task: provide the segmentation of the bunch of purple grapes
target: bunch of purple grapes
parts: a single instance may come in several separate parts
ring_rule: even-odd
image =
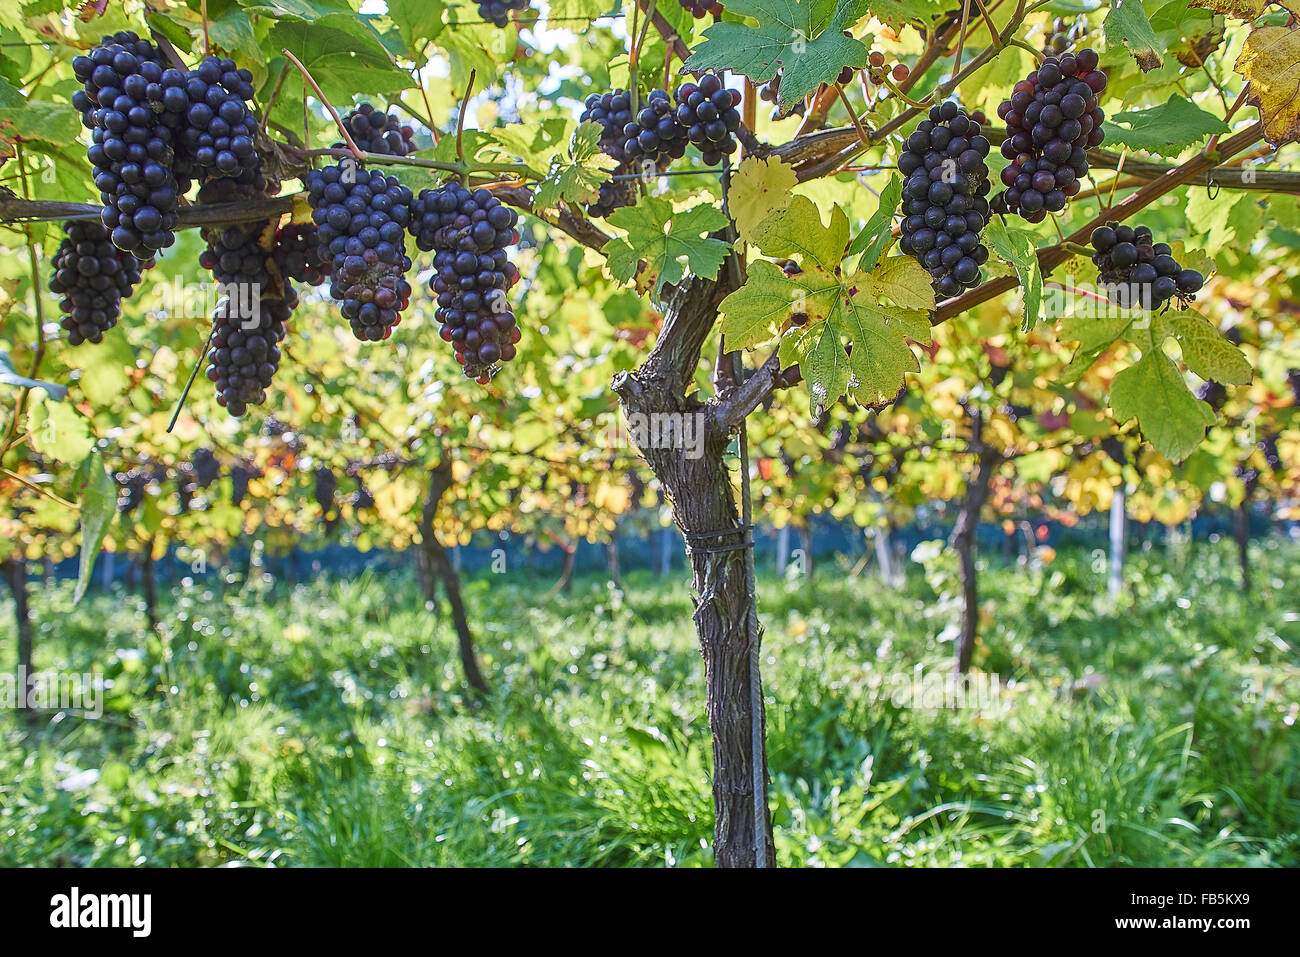
[[[1190,269],[1183,269],[1171,255],[1171,247],[1164,243],[1153,243],[1152,231],[1146,226],[1133,227],[1112,221],[1093,230],[1090,239],[1095,252],[1091,260],[1098,266],[1100,283],[1109,300],[1125,308],[1154,309],[1175,296],[1182,300],[1191,299],[1203,286],[1204,278],[1200,272]]]
[[[497,363],[513,360],[522,334],[505,294],[520,279],[518,269],[509,261],[506,248],[518,242],[518,214],[485,189],[469,190],[455,181],[436,189],[422,191],[413,203],[412,231],[419,249],[435,251],[434,262],[436,273],[430,284],[438,305],[435,315],[441,324],[440,336],[451,343],[466,376],[482,384],[489,382]]]
[[[901,249],[914,257],[930,272],[936,293],[945,298],[953,297],[981,282],[981,267],[990,255],[979,237],[990,215],[987,157],[991,145],[978,126],[956,103],[949,101],[931,108],[929,115],[909,137],[898,164],[900,172],[905,176]]]
[[[1097,70],[1098,56],[1091,48],[1078,53],[1047,57],[1028,77],[1015,85],[1011,98],[1000,103],[998,114],[1006,123],[1006,136],[1001,148],[1003,156],[1012,161],[1000,174],[1006,190],[994,199],[994,211],[1017,213],[1030,222],[1041,222],[1048,212],[1062,211],[1070,197],[1080,192],[1080,179],[1088,173],[1087,149],[1103,142],[1103,112],[1097,104],[1097,96],[1106,88],[1106,76]]]
[[[307,176],[308,199],[318,231],[320,260],[331,263],[331,296],[342,303],[341,314],[349,320],[353,334],[362,341],[386,340],[400,320],[400,314],[409,304],[412,289],[405,276],[413,265],[405,250],[405,231],[411,220],[412,191],[397,180],[377,171],[367,171],[352,164],[313,169]]]
[[[364,102],[355,109],[346,114],[342,120],[357,147],[364,152],[397,156],[405,156],[415,151],[413,139],[414,131],[410,125],[401,124],[395,115],[381,112],[368,102]],[[342,147],[344,143],[335,143],[334,147]]]
[[[596,122],[602,131],[599,141],[601,151],[618,161],[612,176],[624,176],[630,171],[630,158],[624,148],[625,138],[623,130],[633,121],[630,94],[624,90],[590,94],[585,102],[585,107],[579,122]],[[636,187],[633,179],[611,179],[600,184],[598,200],[587,207],[588,215],[603,218],[615,209],[635,203]]]
[[[70,221],[65,224],[66,235],[54,258],[49,288],[61,297],[60,310],[64,315],[62,326],[69,334],[69,343],[74,346],[85,342],[100,343],[106,331],[116,325],[120,317],[122,300],[130,296],[143,271],[153,265],[152,259],[143,263],[131,254],[121,251],[110,241],[108,231],[99,223],[91,221]]]

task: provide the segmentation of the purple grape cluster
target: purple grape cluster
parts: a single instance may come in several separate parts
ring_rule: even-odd
[[[441,324],[440,336],[451,343],[466,376],[486,385],[497,363],[513,360],[522,334],[507,299],[507,291],[519,280],[519,271],[509,260],[506,248],[518,242],[518,214],[485,189],[469,190],[455,181],[436,189],[422,191],[414,202],[412,229],[419,249],[435,251],[434,262],[436,273],[430,284],[437,301],[436,317]]]
[[[512,11],[522,11],[528,8],[528,0],[479,0],[477,6],[480,17],[500,28],[506,28],[510,21],[510,15]]]
[[[678,123],[672,99],[666,91],[658,89],[651,91],[634,119],[623,128],[623,150],[629,161],[644,169],[648,164],[657,170],[664,170],[673,160],[683,157],[688,144],[686,129]]]
[[[935,106],[909,137],[898,163],[899,171],[905,176],[901,249],[916,259],[929,271],[937,295],[951,299],[982,281],[981,267],[990,255],[979,237],[990,215],[987,157],[991,145],[977,124],[952,101]]]
[[[69,334],[69,343],[75,346],[83,342],[100,343],[104,333],[119,321],[122,299],[129,298],[143,271],[153,265],[152,259],[143,263],[134,256],[120,250],[110,241],[108,231],[99,223],[91,221],[70,221],[65,224],[65,236],[54,258],[49,289],[62,297],[59,310],[64,314],[62,326]]]
[[[319,250],[320,242],[317,226],[309,224],[287,224],[277,230],[274,251],[274,257],[284,277],[316,287],[325,281],[329,273],[328,264],[321,258]]]
[[[694,19],[702,19],[708,15],[712,14],[716,20],[720,18],[724,10],[723,4],[715,0],[679,0],[680,6],[691,14]]]
[[[1098,266],[1100,283],[1109,300],[1125,308],[1154,309],[1175,296],[1182,300],[1190,300],[1204,286],[1204,277],[1196,270],[1182,269],[1171,254],[1171,247],[1164,243],[1153,243],[1152,231],[1146,226],[1131,227],[1112,221],[1093,230],[1090,239],[1095,252],[1091,260]]]
[[[368,102],[364,102],[344,116],[343,122],[357,147],[364,152],[397,156],[405,156],[415,151],[413,139],[414,133],[412,126],[401,124],[396,116],[378,110]],[[335,148],[343,147],[344,143],[334,143]]]
[[[595,122],[601,127],[602,133],[599,142],[600,149],[619,163],[612,172],[614,176],[626,175],[630,170],[630,159],[624,148],[625,138],[623,131],[633,120],[630,94],[623,89],[610,92],[590,94],[579,122]],[[631,179],[610,179],[601,184],[597,201],[586,208],[590,216],[604,218],[615,209],[635,203],[636,194],[635,181]]]
[[[163,124],[175,131],[182,161],[191,164],[197,178],[212,176],[238,177],[251,175],[261,164],[255,146],[258,123],[248,102],[253,96],[252,75],[249,70],[237,67],[233,60],[209,56],[188,72],[172,68],[164,71],[159,83],[149,87],[149,102]]]
[[[701,151],[703,162],[710,166],[720,163],[723,156],[733,154],[739,146],[734,134],[740,128],[741,117],[737,107],[742,99],[739,91],[726,89],[718,75],[707,73],[701,76],[698,82],[687,82],[679,87],[673,95],[677,103],[675,117],[680,127],[686,130],[687,139]]]
[[[153,110],[149,93],[160,85],[166,68],[161,54],[153,45],[129,31],[108,36],[90,53],[73,59],[74,76],[84,85],[71,99],[93,137],[87,154],[94,171],[94,181],[104,208],[100,219],[115,246],[143,261],[152,258],[157,251],[174,244],[179,198],[190,186],[177,159],[174,135]]]
[[[1106,88],[1106,75],[1097,70],[1098,55],[1089,48],[1074,54],[1047,57],[1028,77],[1015,85],[1011,98],[1000,103],[997,115],[1006,122],[1006,137],[1001,148],[1003,156],[1012,161],[1000,174],[1006,190],[994,199],[994,211],[1017,213],[1030,222],[1041,222],[1048,212],[1061,212],[1070,197],[1080,192],[1080,180],[1088,173],[1086,150],[1103,142],[1103,112],[1097,104],[1097,96]]]
[[[249,405],[262,405],[280,361],[279,343],[286,337],[286,325],[299,298],[290,283],[271,271],[272,254],[262,247],[262,239],[270,224],[263,222],[203,231],[207,246],[198,260],[228,292],[216,310],[207,377],[216,385],[218,403],[236,417],[244,415]]]
[[[411,287],[405,276],[413,265],[405,250],[405,231],[411,223],[412,192],[395,178],[349,165],[330,166],[310,171],[306,179],[308,198],[318,231],[320,260],[331,263],[331,296],[342,303],[341,312],[350,322],[353,334],[362,341],[387,340],[410,301]]]

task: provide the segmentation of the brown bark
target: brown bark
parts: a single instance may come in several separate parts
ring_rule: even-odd
[[[33,679],[32,659],[33,655],[33,631],[28,599],[28,571],[25,559],[15,558],[0,563],[7,584],[11,592],[15,605],[15,617],[18,636],[15,691],[18,696],[18,711],[25,713],[30,712],[29,702]]]
[[[616,527],[610,534],[610,541],[605,545],[607,571],[609,578],[617,588],[622,589],[621,572],[618,545],[618,531]]]
[[[811,583],[814,573],[814,563],[812,549],[812,535],[810,525],[805,523],[798,526],[798,532],[800,543],[800,548],[803,554],[802,559],[802,569],[807,580]]]
[[[715,830],[715,861],[719,867],[771,866],[774,856],[770,815],[767,808],[768,777],[761,681],[757,666],[761,632],[757,623],[756,599],[749,586],[748,561],[752,559],[752,540],[742,524],[724,456],[730,433],[751,407],[735,401],[735,393],[726,393],[706,405],[688,397],[704,342],[717,318],[717,304],[733,286],[733,274],[724,268],[718,282],[689,277],[669,295],[663,330],[642,368],[616,377],[613,386],[628,417],[658,413],[699,414],[704,436],[701,454],[690,458],[687,448],[664,443],[640,449],[671,499],[675,520],[687,543],[695,596],[693,617],[706,668],[707,696],[706,708],[713,737]]]
[[[140,560],[140,569],[146,616],[150,630],[156,630],[158,626],[157,612],[157,599],[154,560],[152,556],[153,544],[152,540],[146,544]]]
[[[1002,455],[982,443],[983,418],[979,410],[971,411],[973,436],[972,447],[977,456],[974,469],[968,481],[963,503],[954,528],[952,543],[958,554],[962,595],[962,620],[955,665],[956,673],[963,676],[968,672],[978,634],[979,609],[977,575],[974,550],[976,530],[994,473]]]
[[[1236,543],[1241,574],[1241,591],[1246,594],[1250,593],[1252,586],[1251,571],[1249,555],[1250,525],[1249,496],[1233,510],[1233,535]]]
[[[459,577],[444,547],[437,539],[434,522],[440,501],[452,483],[450,458],[445,457],[429,471],[429,484],[420,522],[421,538],[421,553],[428,572],[428,588],[425,592],[426,601],[436,601],[432,584],[433,579],[440,581],[446,594],[458,640],[460,659],[467,683],[478,694],[485,697],[489,694],[489,688],[477,661],[473,635],[470,629],[460,587]]]

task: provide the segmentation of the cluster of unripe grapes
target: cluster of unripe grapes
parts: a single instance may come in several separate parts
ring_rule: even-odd
[[[454,181],[434,190],[423,190],[415,200],[411,228],[420,249],[433,250],[436,273],[430,284],[438,305],[435,316],[441,324],[440,335],[453,346],[455,356],[466,376],[486,385],[498,364],[514,359],[521,332],[505,294],[519,280],[519,271],[508,259],[506,248],[518,242],[518,214],[485,189],[469,190]]]
[[[886,62],[883,52],[873,51],[868,55],[867,78],[873,85],[884,85],[887,73],[895,82],[901,82],[907,79],[909,72],[908,68],[900,63],[895,64],[888,72],[885,68]],[[848,82],[852,75],[850,70],[849,78],[845,78],[842,71],[839,81],[842,84]]]
[[[1073,23],[1067,22],[1064,18],[1054,17],[1051,32],[1047,35],[1044,46],[1044,52],[1050,55],[1060,55],[1070,50],[1085,37],[1087,30],[1087,22],[1085,17],[1080,16]]]
[[[952,100],[931,108],[929,115],[909,137],[898,163],[900,173],[905,176],[901,249],[918,260],[929,272],[937,294],[948,299],[981,282],[981,268],[990,254],[979,238],[990,214],[987,157],[991,145],[980,129]]]
[[[121,313],[121,301],[130,296],[144,269],[153,266],[153,259],[143,263],[133,255],[119,249],[110,241],[108,232],[100,223],[91,221],[70,221],[65,224],[65,235],[53,260],[53,272],[49,285],[51,291],[61,296],[60,309],[64,316],[61,326],[69,333],[69,343],[74,346],[86,341],[98,344],[106,331],[116,325]]]
[[[305,179],[314,222],[318,230],[320,259],[330,262],[330,296],[341,303],[341,314],[349,320],[353,334],[363,342],[388,338],[410,300],[411,286],[405,277],[412,264],[405,250],[405,231],[411,220],[412,191],[394,177],[363,169],[348,161],[311,171]]]
[[[1183,300],[1192,298],[1204,285],[1204,277],[1196,270],[1181,268],[1171,254],[1171,247],[1163,243],[1153,243],[1152,231],[1146,226],[1133,227],[1112,221],[1095,229],[1091,235],[1091,244],[1096,251],[1091,260],[1098,266],[1101,286],[1110,301],[1125,308],[1154,309],[1176,296]]]
[[[1099,56],[1090,49],[1078,53],[1046,58],[1028,77],[1015,85],[1011,98],[1000,103],[997,115],[1006,122],[1006,137],[1002,145],[1002,155],[1012,161],[1001,174],[1006,191],[996,197],[994,211],[1018,213],[1030,222],[1041,222],[1047,213],[1063,210],[1069,198],[1080,191],[1080,179],[1088,173],[1087,149],[1103,142],[1102,122],[1105,116],[1097,103],[1097,95],[1106,88],[1106,76],[1096,69]]]

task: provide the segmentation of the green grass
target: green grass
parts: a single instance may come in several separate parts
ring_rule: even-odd
[[[449,621],[426,610],[409,575],[220,590],[214,575],[165,599],[163,635],[146,635],[140,599],[119,589],[72,606],[70,587],[33,588],[38,668],[102,672],[111,682],[104,718],[48,717],[27,728],[13,712],[0,717],[0,865],[462,865],[691,866],[711,863],[710,747],[688,589],[637,573],[617,592],[597,577],[577,580],[571,595],[547,598],[549,583],[498,575],[465,584],[493,697],[484,707],[472,708],[460,680]],[[1040,573],[1001,565],[993,556],[981,579],[986,621],[976,663],[999,675],[998,697],[981,708],[915,707],[895,693],[902,675],[947,672],[956,607],[913,566],[905,589],[887,589],[823,560],[815,582],[761,581],[773,807],[779,863],[820,866],[1025,865],[1248,866],[1300,864],[1300,747],[1294,727],[1300,705],[1300,547],[1268,541],[1257,546],[1259,594],[1239,595],[1229,543],[1131,557],[1128,596],[1115,607],[1104,595],[1104,572],[1086,552],[1063,554]],[[0,606],[0,662],[10,668],[16,652],[10,605]]]

